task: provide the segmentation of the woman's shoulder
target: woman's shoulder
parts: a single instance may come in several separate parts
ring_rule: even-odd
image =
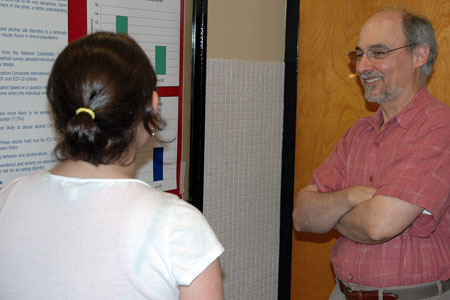
[[[136,201],[134,209],[135,213],[144,214],[149,211],[153,212],[155,211],[166,214],[167,217],[177,219],[179,215],[188,215],[194,218],[204,218],[200,211],[187,201],[179,198],[177,195],[159,190],[146,183],[132,182],[134,183],[130,183],[130,187],[133,191],[133,195],[127,195],[135,199]]]

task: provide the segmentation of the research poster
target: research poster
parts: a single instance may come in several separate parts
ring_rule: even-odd
[[[161,116],[165,121],[166,125],[165,129],[157,133],[150,143],[147,144],[138,154],[136,159],[137,171],[136,178],[140,179],[150,184],[154,187],[164,191],[177,189],[176,171],[178,132],[178,97],[161,97],[159,105]]]
[[[178,87],[180,83],[180,70],[181,4],[180,0],[87,0],[87,30],[89,34],[98,31],[106,31],[126,34],[132,37],[142,48],[148,56],[157,75],[157,86],[161,88],[170,87]],[[167,127],[157,135],[158,142],[148,144],[137,156],[137,173],[136,177],[150,184],[154,187],[164,191],[177,189],[177,157],[179,110],[179,97],[161,97],[160,106],[161,115],[167,121]]]
[[[0,0],[0,101],[1,105],[0,114],[0,189],[15,178],[42,169],[50,169],[56,162],[51,154],[56,142],[56,138],[46,97],[46,87],[49,74],[54,61],[59,53],[68,43],[68,5],[67,0],[48,0],[44,1],[22,0]]]
[[[88,32],[94,32],[100,30],[127,34],[135,39],[148,55],[156,72],[158,79],[158,86],[162,87],[169,86],[179,86],[180,54],[180,10],[181,4],[179,0],[87,0],[87,28]]]

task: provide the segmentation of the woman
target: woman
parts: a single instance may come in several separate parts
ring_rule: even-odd
[[[136,153],[163,124],[157,112],[156,75],[146,55],[136,42],[127,36],[103,32],[86,36],[68,45],[55,61],[48,83],[47,94],[61,139],[54,152],[60,163],[54,168],[17,179],[0,191],[0,299],[175,299],[223,299],[219,257],[224,249],[200,212],[175,196],[154,189],[144,182],[134,179]]]

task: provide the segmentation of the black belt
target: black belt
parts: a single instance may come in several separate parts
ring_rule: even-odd
[[[441,281],[441,291],[439,291],[439,281],[433,282],[426,284],[414,285],[403,288],[389,288],[383,289],[383,299],[386,300],[418,300],[433,297],[450,290],[450,279],[446,281]],[[347,300],[378,300],[379,290],[371,290],[365,291],[356,289],[344,283],[340,280],[337,280],[341,291],[345,296]]]

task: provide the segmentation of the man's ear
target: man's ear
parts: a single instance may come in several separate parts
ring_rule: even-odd
[[[159,99],[158,93],[155,91],[153,91],[151,102],[151,105],[155,113],[159,112],[158,111]]]
[[[427,62],[430,51],[430,50],[429,46],[425,45],[419,45],[414,48],[413,53],[414,57],[415,67],[420,67],[424,65]]]

